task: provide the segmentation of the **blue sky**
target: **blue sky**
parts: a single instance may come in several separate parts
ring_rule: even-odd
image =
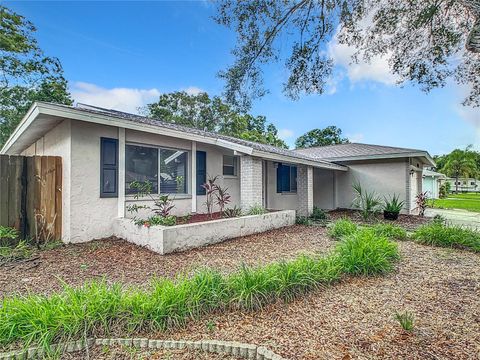
[[[75,100],[130,111],[156,99],[160,93],[178,90],[193,92],[202,90],[214,95],[221,93],[223,84],[215,74],[233,61],[230,52],[235,42],[235,34],[215,23],[211,18],[215,11],[214,5],[204,1],[177,2],[61,2],[3,2],[33,22],[38,29],[36,37],[47,55],[56,56],[61,60]],[[337,125],[351,141],[426,149],[432,154],[441,154],[472,143],[480,150],[480,109],[463,108],[460,104],[464,92],[454,84],[427,94],[412,86],[396,87],[383,59],[377,59],[371,64],[349,65],[348,55],[352,50],[332,42],[328,47],[337,64],[336,75],[327,95],[302,97],[298,102],[284,97],[281,91],[284,74],[281,64],[269,67],[265,78],[270,94],[255,103],[251,113],[264,115],[277,126],[283,138],[292,146],[296,137],[313,128]]]

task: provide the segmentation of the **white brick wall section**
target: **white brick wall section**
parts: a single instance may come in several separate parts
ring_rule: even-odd
[[[297,193],[298,197],[297,216],[308,216],[312,213],[313,209],[313,168],[310,166],[299,165],[297,169]]]
[[[251,207],[257,205],[261,206],[262,204],[263,175],[262,160],[251,156],[246,155],[241,157],[240,158],[240,175],[241,179],[240,184],[240,188],[241,208],[246,211]]]

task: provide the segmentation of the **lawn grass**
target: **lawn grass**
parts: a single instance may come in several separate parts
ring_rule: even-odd
[[[344,276],[379,275],[393,270],[393,262],[399,258],[397,245],[386,238],[378,235],[371,229],[361,229],[342,240],[331,253],[324,256],[300,256],[293,260],[278,262],[255,268],[243,266],[236,272],[226,275],[211,269],[199,271],[193,275],[178,277],[174,280],[162,278],[153,280],[147,288],[130,287],[98,281],[90,282],[79,288],[65,286],[63,291],[49,296],[32,294],[5,297],[0,303],[0,348],[16,342],[24,346],[36,343],[48,350],[52,343],[85,337],[97,334],[108,334],[114,331],[129,334],[139,331],[165,330],[181,325],[204,314],[231,308],[250,310],[256,309],[278,300],[287,301],[316,288],[330,285]]]
[[[429,200],[429,206],[436,208],[447,209],[462,209],[476,212],[480,212],[480,194],[476,193],[461,193],[459,194],[449,194],[446,199],[441,199]]]
[[[441,247],[448,247],[461,248],[476,252],[480,252],[480,233],[476,231],[455,225],[447,225],[439,221],[435,221],[433,222],[419,227],[411,236],[414,241],[422,244]]]

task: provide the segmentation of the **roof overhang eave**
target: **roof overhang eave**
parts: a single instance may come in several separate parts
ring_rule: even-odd
[[[428,152],[424,151],[418,151],[416,152],[388,154],[382,154],[362,156],[339,157],[333,158],[324,158],[324,160],[339,162],[355,161],[370,160],[384,159],[401,158],[420,157],[425,159],[425,165],[436,166],[435,162]]]
[[[323,160],[318,160],[312,159],[312,160],[300,158],[292,156],[277,154],[263,151],[253,150],[252,156],[259,157],[268,160],[290,163],[298,164],[307,165],[318,168],[331,170],[348,171],[348,167],[343,165],[335,164],[335,163]]]
[[[3,154],[7,153],[19,138],[27,132],[30,126],[40,115],[44,115],[58,118],[69,119],[128,129],[168,136],[215,145],[245,154],[252,154],[254,148],[225,140],[177,130],[165,128],[149,124],[141,123],[136,123],[128,120],[106,115],[81,112],[75,109],[48,103],[36,102],[31,107],[3,147],[0,153]],[[31,144],[37,140],[32,138]]]

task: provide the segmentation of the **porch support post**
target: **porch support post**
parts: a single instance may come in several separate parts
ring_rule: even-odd
[[[192,213],[196,213],[197,211],[197,197],[196,190],[197,186],[196,181],[196,141],[192,141],[191,146],[191,199]]]
[[[119,160],[118,167],[118,217],[125,217],[125,128],[118,128],[118,152],[119,150],[118,159]]]
[[[241,208],[246,211],[253,206],[262,206],[263,175],[263,171],[262,160],[248,155],[240,156],[240,198]]]
[[[297,193],[298,197],[297,214],[299,216],[308,216],[312,213],[313,209],[313,166],[299,165],[297,169]]]

